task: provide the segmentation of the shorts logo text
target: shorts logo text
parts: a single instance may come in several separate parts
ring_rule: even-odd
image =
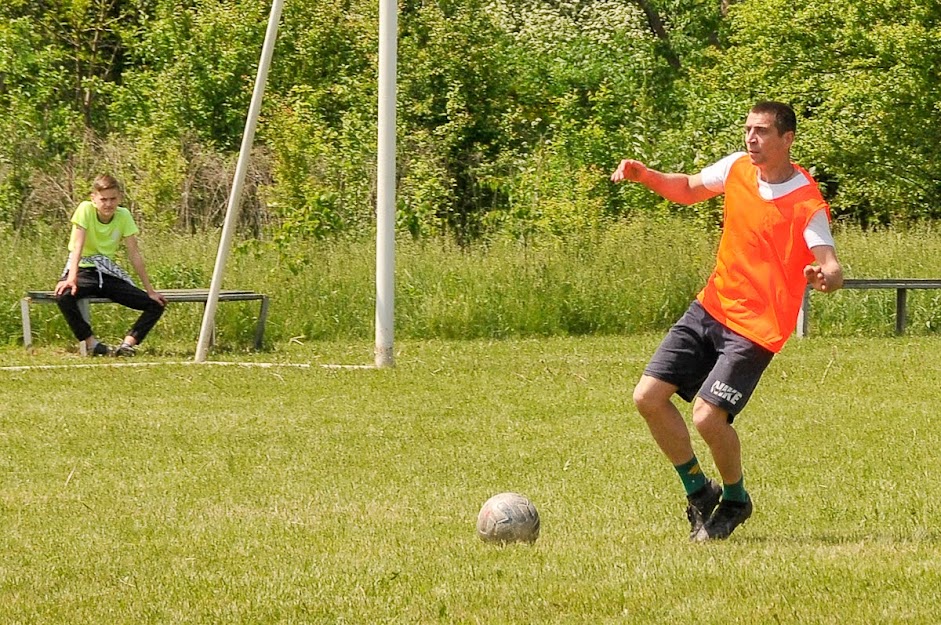
[[[726,400],[734,406],[742,397],[742,393],[724,383],[716,380],[712,385],[710,391],[712,394]]]

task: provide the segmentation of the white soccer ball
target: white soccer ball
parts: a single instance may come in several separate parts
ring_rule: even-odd
[[[538,537],[540,530],[540,518],[537,510],[530,500],[521,494],[510,492],[505,492],[493,496],[484,503],[478,515],[476,528],[478,537],[485,542],[492,543],[504,543],[517,542],[534,543]]]

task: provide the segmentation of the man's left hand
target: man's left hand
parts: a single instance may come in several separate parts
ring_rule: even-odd
[[[816,265],[807,265],[804,269],[804,275],[809,285],[814,289],[823,292],[829,292],[831,289],[827,282],[825,273],[821,267]]]

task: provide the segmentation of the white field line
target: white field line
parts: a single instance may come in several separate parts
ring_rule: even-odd
[[[300,368],[307,369],[317,367],[331,369],[376,369],[376,365],[353,365],[331,364],[289,363],[241,362],[211,361],[200,363],[193,361],[159,361],[157,362],[138,362],[65,364],[57,365],[34,365],[0,366],[0,371],[19,371],[42,370],[75,369],[97,368],[104,367],[116,368],[125,367],[180,366],[199,365],[234,366],[249,368]]]

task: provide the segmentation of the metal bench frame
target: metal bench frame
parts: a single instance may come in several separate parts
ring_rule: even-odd
[[[257,292],[238,290],[220,290],[218,302],[245,301],[260,301],[260,308],[254,338],[254,345],[256,350],[262,349],[264,335],[268,312],[269,300],[268,296]],[[21,312],[24,347],[29,348],[32,344],[32,330],[30,314],[31,303],[55,304],[56,300],[53,291],[29,291],[26,296],[21,299]],[[208,304],[209,289],[168,289],[158,291],[166,298],[167,303],[188,302]],[[79,299],[79,307],[86,320],[90,320],[90,304],[105,303],[113,303],[111,299],[95,297]],[[85,347],[83,342],[80,347]]]
[[[935,279],[845,279],[842,289],[896,289],[896,307],[895,330],[896,334],[904,334],[907,322],[907,291],[911,289],[941,289],[941,280]],[[805,292],[798,318],[797,329],[797,337],[803,337],[808,335],[809,327],[808,321],[810,309],[810,293],[814,290],[808,287]]]

